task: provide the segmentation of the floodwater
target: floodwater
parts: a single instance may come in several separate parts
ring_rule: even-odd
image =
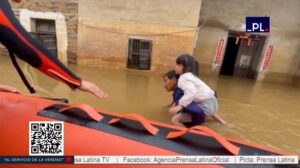
[[[300,88],[292,86],[258,82],[250,80],[221,76],[217,79],[204,76],[201,78],[218,92],[219,108],[219,114],[228,124],[224,126],[212,120],[208,120],[204,125],[213,129],[223,135],[227,137],[244,140],[286,152],[295,155],[300,155]],[[68,87],[51,79],[46,77],[37,71],[25,64],[21,63],[21,66],[31,83],[37,91],[37,96],[67,98],[72,103],[87,103],[97,108],[123,114],[130,113],[137,113],[149,119],[163,122],[170,123],[170,118],[167,112],[161,108],[165,104],[171,102],[171,93],[167,93],[163,87],[163,81],[161,75],[157,75],[143,72],[131,71],[104,70],[96,68],[84,67],[79,67],[75,65],[69,65],[72,70],[84,79],[94,82],[109,94],[109,98],[105,100],[100,100],[87,93],[70,91]],[[19,89],[23,93],[28,94],[27,90],[23,85],[14,68],[7,57],[0,56],[0,83],[11,85]]]

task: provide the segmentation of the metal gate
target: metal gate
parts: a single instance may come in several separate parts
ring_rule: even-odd
[[[261,59],[261,55],[267,36],[260,35],[254,34],[246,34],[243,32],[230,31],[228,37],[227,45],[222,65],[220,73],[221,74],[244,78],[256,79],[259,72],[259,63]]]
[[[257,76],[258,72],[257,70],[259,62],[259,59],[264,45],[265,39],[264,37],[256,37],[258,38],[253,38],[251,42],[251,46],[247,45],[247,40],[241,40],[241,43],[239,48],[239,52],[238,52],[234,70],[234,76],[244,78],[248,78],[255,79]]]

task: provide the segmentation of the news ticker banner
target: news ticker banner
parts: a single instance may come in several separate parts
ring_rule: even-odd
[[[287,165],[298,164],[299,159],[298,156],[0,156],[0,164],[141,164],[139,165],[148,164],[203,164],[272,164]]]

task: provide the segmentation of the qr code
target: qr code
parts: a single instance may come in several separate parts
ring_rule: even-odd
[[[29,146],[29,154],[32,155],[62,155],[64,154],[64,131],[63,133],[64,127],[63,122],[30,122],[29,125],[29,140],[30,145]]]

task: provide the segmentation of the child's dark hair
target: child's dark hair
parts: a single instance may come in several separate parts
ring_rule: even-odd
[[[195,58],[188,54],[182,54],[184,55],[180,55],[176,60],[176,64],[184,66],[183,67],[183,72],[186,73],[186,72],[190,72],[197,76],[199,75],[199,66],[197,60],[193,59]]]
[[[172,70],[168,71],[166,74],[165,73],[163,77],[166,77],[171,80],[171,79],[175,78],[178,79],[179,77],[178,73],[177,75],[175,71],[176,70]]]

